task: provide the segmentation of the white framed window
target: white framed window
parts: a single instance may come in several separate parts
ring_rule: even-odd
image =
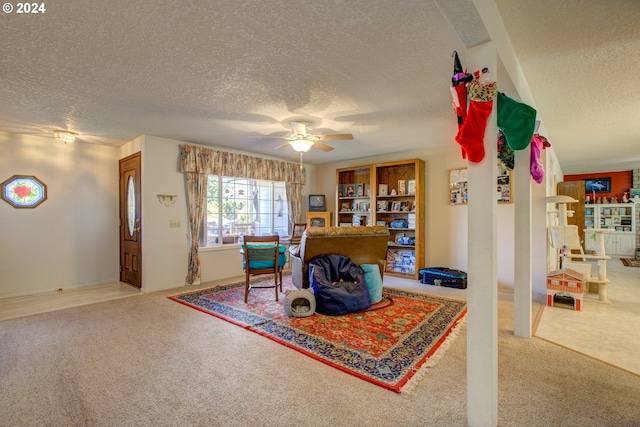
[[[205,240],[201,244],[208,246],[242,242],[244,235],[269,235],[276,234],[283,236],[288,234],[288,208],[285,187],[285,182],[209,175],[207,186],[207,206],[204,223],[206,227]]]

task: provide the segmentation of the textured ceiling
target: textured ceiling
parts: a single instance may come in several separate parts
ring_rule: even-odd
[[[470,0],[441,1],[353,0],[319,0],[306,2],[287,0],[168,1],[141,2],[128,0],[59,0],[47,3],[44,14],[20,15],[13,13],[0,15],[0,130],[51,135],[54,129],[67,129],[81,134],[80,142],[120,145],[144,133],[206,145],[223,146],[296,160],[298,155],[289,147],[273,150],[284,141],[259,136],[286,136],[290,120],[305,120],[316,133],[352,133],[355,140],[327,142],[337,149],[328,153],[313,149],[305,155],[305,162],[320,163],[452,144],[456,127],[449,86],[453,65],[451,51],[459,50],[464,65],[464,48],[485,40],[488,35]],[[636,72],[640,45],[640,2],[631,0],[562,0],[497,0],[499,10],[543,122],[566,173],[640,168],[640,86],[631,76]],[[501,66],[497,73],[501,90],[514,90]]]

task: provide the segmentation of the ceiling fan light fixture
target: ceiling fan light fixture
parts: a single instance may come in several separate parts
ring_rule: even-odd
[[[75,141],[76,134],[72,132],[64,131],[55,131],[54,134],[55,138],[59,139],[61,141],[66,144],[71,143]]]
[[[304,139],[298,139],[290,141],[290,144],[296,152],[307,152],[311,147],[314,143],[314,141],[312,141]]]

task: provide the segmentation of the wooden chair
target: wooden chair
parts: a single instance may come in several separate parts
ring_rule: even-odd
[[[284,254],[280,254],[279,236],[275,235],[273,236],[244,236],[243,250],[244,260],[243,267],[245,271],[245,291],[244,302],[247,303],[250,288],[275,288],[275,298],[278,302],[278,283],[282,293],[282,271],[286,258]],[[274,274],[274,285],[251,286],[249,278],[253,275],[263,275],[265,274]]]
[[[301,238],[303,234],[306,229],[307,225],[306,223],[294,223],[290,240],[290,245],[292,246],[299,245],[300,243]]]

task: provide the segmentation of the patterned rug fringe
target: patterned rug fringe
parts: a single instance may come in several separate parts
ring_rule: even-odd
[[[462,329],[466,324],[467,315],[466,314],[458,320],[442,343],[437,349],[415,373],[411,378],[401,389],[401,393],[404,397],[408,397],[415,389],[418,384],[426,374],[427,370],[435,366],[444,355]]]

